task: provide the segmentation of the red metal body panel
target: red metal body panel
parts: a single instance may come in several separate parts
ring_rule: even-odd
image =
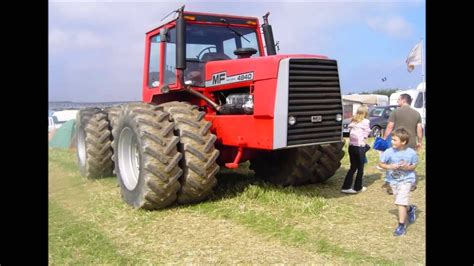
[[[257,57],[240,59],[216,61],[208,62],[205,67],[205,80],[209,82],[212,78],[212,75],[221,72],[226,72],[228,76],[254,71],[254,75],[253,80],[273,79],[277,77],[278,65],[281,56],[265,56],[263,57]],[[240,83],[233,83],[225,85],[206,88],[206,90],[212,91],[225,89],[229,87],[237,87],[251,84],[251,81]]]
[[[145,50],[144,67],[142,89],[143,101],[146,102],[150,102],[151,98],[147,96],[149,95],[144,91],[148,89],[148,80],[149,72],[148,74],[149,64],[150,44],[149,37],[147,33],[145,44]]]
[[[253,96],[254,104],[254,116],[259,117],[268,117],[273,118],[274,114],[275,97],[276,91],[277,79],[275,78],[273,79],[268,79],[256,81],[254,84],[254,92]]]
[[[217,135],[217,142],[223,145],[234,146],[241,146],[251,148],[255,148],[271,150],[273,145],[273,118],[257,118],[252,115],[209,115],[205,115],[205,119],[213,123],[211,130]]]

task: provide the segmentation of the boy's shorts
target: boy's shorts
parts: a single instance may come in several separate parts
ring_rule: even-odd
[[[395,185],[390,185],[391,189],[392,187],[393,194],[395,198],[395,204],[398,205],[408,206],[409,204],[409,194],[412,187],[412,183],[408,182],[403,182],[405,183],[399,183]]]

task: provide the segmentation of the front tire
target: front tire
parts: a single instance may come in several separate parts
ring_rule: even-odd
[[[214,146],[217,137],[210,132],[211,122],[204,120],[205,113],[198,110],[198,107],[185,102],[170,102],[159,105],[166,111],[170,113],[171,117],[175,124],[175,129],[180,137],[179,151],[184,155],[181,165],[184,172],[181,178],[181,189],[178,195],[178,202],[182,204],[193,203],[201,201],[208,197],[214,187],[217,183],[215,176],[220,169],[215,160],[219,157],[219,152]]]
[[[178,137],[173,135],[174,124],[168,120],[170,114],[162,111],[159,107],[143,103],[141,104],[131,104],[123,106],[120,114],[113,129],[113,139],[115,170],[124,201],[135,208],[140,208],[150,210],[164,208],[175,202],[180,187],[179,178],[183,172],[178,164],[183,156],[177,150]]]
[[[262,154],[258,157],[250,160],[251,164],[250,168],[254,170],[256,175],[270,182],[278,185],[287,186],[291,185],[296,186],[311,183],[317,183],[325,181],[332,176],[341,165],[340,161],[344,155],[342,148],[345,143],[340,143],[309,146],[280,150],[270,152]]]
[[[317,145],[318,150],[321,154],[318,160],[314,163],[313,173],[310,179],[312,183],[319,183],[324,182],[335,174],[335,172],[339,169],[341,165],[341,161],[345,153],[343,149],[345,142],[341,142],[329,144]]]

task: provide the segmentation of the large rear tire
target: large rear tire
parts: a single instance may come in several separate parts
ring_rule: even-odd
[[[115,127],[119,116],[123,108],[123,106],[121,105],[117,105],[115,106],[107,107],[103,109],[107,114],[107,118],[109,122],[109,128],[112,133],[114,127]],[[112,171],[114,175],[116,174],[115,171],[115,166],[114,166]],[[112,135],[112,141],[113,139],[113,133]]]
[[[124,105],[113,129],[113,139],[115,170],[120,187],[122,196],[125,202],[134,207],[150,210],[164,208],[175,202],[180,187],[179,178],[183,172],[179,166],[182,155],[177,149],[179,138],[173,134],[174,123],[169,121],[169,114],[157,106],[141,103]]]
[[[219,167],[216,162],[220,152],[213,146],[216,140],[216,136],[210,132],[211,122],[204,120],[205,113],[198,110],[198,107],[185,102],[170,102],[159,105],[166,111],[170,113],[171,117],[175,124],[175,128],[180,138],[179,150],[184,156],[181,165],[184,172],[181,178],[181,189],[178,195],[178,202],[182,204],[198,202],[209,196],[217,182],[215,175],[219,171]]]
[[[107,114],[107,117],[110,123],[110,127],[113,128],[116,124],[118,117],[122,110],[122,105],[115,105],[117,106],[113,106],[104,108],[104,112],[108,113]]]
[[[311,183],[317,183],[322,182],[333,176],[336,171],[340,166],[340,161],[344,155],[343,147],[343,143],[329,144],[309,146],[273,151],[262,154],[258,157],[250,160],[251,162],[250,168],[255,171],[256,176],[260,177],[272,183],[285,186],[291,185],[296,186]]]
[[[76,116],[75,137],[77,152],[77,158],[81,173],[84,176],[91,179],[112,176],[113,162],[111,158],[113,153],[111,144],[112,138],[106,113],[98,108],[86,108],[78,112]]]

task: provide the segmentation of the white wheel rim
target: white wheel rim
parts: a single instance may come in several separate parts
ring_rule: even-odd
[[[78,131],[77,140],[77,149],[79,161],[81,167],[84,167],[86,162],[86,148],[85,133],[83,129],[81,129]]]
[[[117,152],[118,152],[118,162],[121,180],[129,191],[133,190],[137,186],[138,182],[140,167],[140,159],[139,152],[138,143],[135,136],[132,130],[128,127],[124,127],[119,136],[119,140]]]

